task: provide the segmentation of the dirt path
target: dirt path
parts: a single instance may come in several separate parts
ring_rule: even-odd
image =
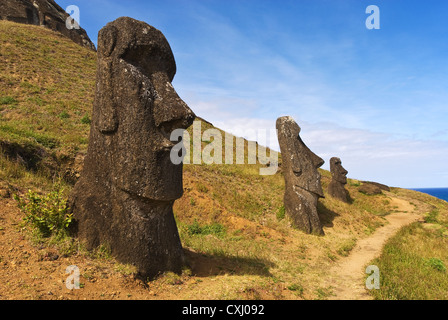
[[[398,212],[395,212],[385,217],[388,222],[385,226],[377,230],[374,234],[367,238],[359,240],[356,246],[347,257],[340,260],[328,273],[330,278],[325,280],[326,285],[331,286],[334,296],[330,299],[339,300],[368,300],[373,299],[366,289],[365,282],[366,276],[365,269],[370,261],[379,256],[386,241],[404,226],[419,220],[422,217],[416,211],[414,206],[404,199],[392,198],[392,204],[396,206]]]

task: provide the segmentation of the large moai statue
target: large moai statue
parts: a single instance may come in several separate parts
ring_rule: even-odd
[[[328,186],[328,192],[331,196],[344,202],[349,203],[350,199],[348,192],[344,187],[347,182],[347,175],[348,171],[342,167],[342,163],[340,159],[341,158],[333,157],[330,160],[330,170],[332,177],[332,179]]]
[[[74,231],[90,250],[102,244],[107,245],[118,261],[135,265],[141,276],[151,278],[164,271],[180,272],[184,262],[181,244],[172,209],[173,203],[183,195],[182,164],[174,165],[170,159],[170,152],[175,142],[170,142],[170,134],[174,129],[188,128],[196,116],[179,97],[171,84],[176,71],[175,60],[168,42],[161,32],[148,24],[126,17],[121,17],[101,28],[98,38],[98,60],[96,89],[88,149],[82,173],[69,198],[69,204],[76,222]]]
[[[324,164],[324,160],[319,157],[315,154],[305,145],[300,136],[300,128],[292,117],[286,116],[277,119],[276,124],[280,149],[282,157],[282,168],[285,180],[285,188],[284,201],[285,211],[292,220],[293,226],[307,233],[312,233],[322,235],[324,234],[317,210],[317,203],[319,198],[324,196],[321,184],[321,176],[317,169]]]

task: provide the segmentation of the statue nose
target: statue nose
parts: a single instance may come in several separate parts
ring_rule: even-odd
[[[324,160],[311,151],[311,153],[312,161],[316,168],[320,168],[325,162]]]
[[[156,73],[151,78],[157,93],[154,104],[154,116],[156,127],[162,127],[167,133],[177,129],[186,129],[191,125],[196,116],[184,101],[180,98],[169,80],[168,76],[164,73]]]

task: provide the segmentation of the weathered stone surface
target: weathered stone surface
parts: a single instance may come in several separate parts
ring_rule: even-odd
[[[350,198],[348,192],[344,187],[347,183],[347,179],[346,174],[347,176],[348,171],[343,168],[340,158],[332,157],[330,160],[330,170],[332,177],[332,179],[328,187],[328,192],[331,196],[344,202],[348,203]]]
[[[98,40],[98,61],[96,94],[93,108],[88,150],[84,162],[83,171],[70,196],[69,203],[77,224],[75,231],[80,239],[84,241],[89,249],[104,243],[109,246],[114,256],[120,261],[136,265],[141,276],[152,278],[162,271],[180,272],[183,264],[183,253],[172,209],[173,202],[182,196],[182,163],[175,165],[170,161],[170,152],[175,143],[170,141],[170,133],[175,129],[189,127],[196,116],[179,97],[171,84],[176,71],[175,60],[167,40],[161,32],[148,24],[126,17],[122,17],[108,24],[100,30]]]
[[[68,29],[66,26],[66,20],[69,15],[53,0],[1,0],[0,5],[0,20],[6,20],[26,24],[40,25],[59,32],[65,36],[71,39],[75,42],[90,49],[95,50],[95,47],[84,29]]]
[[[293,118],[286,116],[277,119],[276,124],[278,135],[279,144],[282,156],[282,168],[285,180],[285,190],[284,199],[285,211],[292,220],[294,227],[302,230],[307,233],[324,234],[317,210],[317,203],[319,198],[324,196],[321,184],[321,176],[317,169],[323,165],[324,161],[310,150],[304,143],[300,137],[300,128]]]
[[[382,193],[382,191],[380,187],[374,184],[366,182],[364,182],[358,189],[358,191],[367,195],[377,195]]]

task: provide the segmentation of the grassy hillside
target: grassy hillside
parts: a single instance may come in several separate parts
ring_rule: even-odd
[[[386,243],[382,255],[370,263],[378,266],[383,275],[380,290],[371,291],[375,299],[396,300],[448,300],[448,275],[447,271],[448,265],[448,203],[427,195],[411,193],[413,198],[424,203],[426,207],[423,221],[417,222],[405,227]]]
[[[64,174],[63,168],[69,159],[73,159],[77,152],[82,152],[86,150],[95,80],[96,66],[96,57],[95,53],[74,43],[65,37],[48,29],[29,25],[21,25],[1,20],[0,27],[0,140],[4,154],[17,161],[17,165],[2,162],[4,178],[12,182],[25,179],[28,174],[23,168],[31,169],[39,175],[51,176]],[[28,180],[33,183],[34,177]]]
[[[319,299],[332,298],[332,285],[322,287],[320,279],[325,276],[330,267],[349,254],[359,239],[367,237],[386,223],[385,216],[397,209],[394,199],[401,198],[414,202],[417,209],[427,200],[415,192],[395,188],[380,195],[369,196],[357,191],[362,182],[349,178],[347,186],[354,203],[346,204],[327,196],[319,202],[318,209],[326,235],[322,237],[305,234],[292,228],[284,214],[283,201],[284,181],[281,171],[271,177],[257,174],[261,164],[219,165],[184,165],[184,196],[175,202],[174,211],[182,242],[191,267],[181,276],[166,274],[148,285],[159,293],[158,298],[203,298],[218,299],[231,298],[254,299],[268,298],[275,299]],[[0,145],[3,151],[0,157],[0,188],[7,189],[5,196],[15,193],[24,194],[28,188],[40,193],[46,193],[53,189],[56,181],[64,186],[63,198],[68,194],[81,168],[82,156],[86,151],[95,83],[96,57],[94,53],[47,29],[0,21]],[[80,250],[65,250],[59,242],[42,242],[46,247],[62,252],[71,259],[83,259],[88,254]],[[87,287],[96,285],[93,280],[101,276],[96,269],[83,276]],[[325,194],[330,178],[329,171],[321,170]],[[202,122],[202,131],[213,127],[210,123]],[[95,264],[115,263],[110,256],[108,262],[95,260]],[[31,297],[43,298],[38,293],[31,293]],[[153,297],[149,292],[141,298]],[[210,143],[204,140],[203,147]]]

